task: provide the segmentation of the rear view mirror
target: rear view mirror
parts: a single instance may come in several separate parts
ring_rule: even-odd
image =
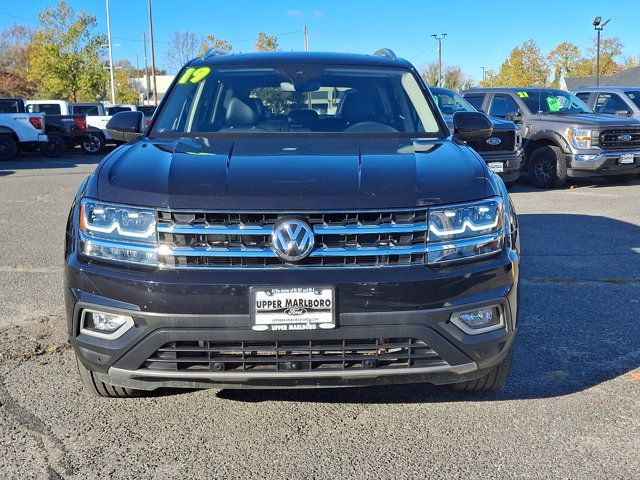
[[[506,119],[515,123],[515,122],[519,122],[522,120],[522,116],[521,112],[517,111],[515,112],[511,112],[506,115],[505,118]]]
[[[483,141],[489,138],[493,132],[493,127],[491,122],[485,114],[478,112],[456,112],[453,116],[453,137],[463,142],[472,141]]]
[[[135,140],[141,137],[144,127],[144,113],[140,111],[128,111],[115,114],[109,121],[106,126],[109,135],[115,140],[121,142],[127,142]]]

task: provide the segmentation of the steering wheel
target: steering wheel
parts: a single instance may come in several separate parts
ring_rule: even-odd
[[[390,126],[380,122],[374,121],[363,121],[351,125],[344,130],[345,133],[349,132],[362,133],[374,132],[387,133],[398,133],[398,130]]]

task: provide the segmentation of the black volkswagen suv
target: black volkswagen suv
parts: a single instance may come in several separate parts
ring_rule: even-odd
[[[463,142],[489,138],[492,124],[478,112],[455,113],[452,136],[416,69],[386,49],[371,55],[304,53],[272,53],[223,55],[213,50],[183,67],[146,129],[141,111],[116,114],[107,127],[131,140],[108,155],[80,186],[71,209],[66,230],[65,291],[69,333],[85,388],[100,396],[127,397],[160,387],[251,387],[260,388],[342,386],[413,382],[448,384],[467,390],[495,390],[504,384],[511,361],[511,349],[516,329],[519,246],[517,218],[503,182],[489,170],[480,156]]]

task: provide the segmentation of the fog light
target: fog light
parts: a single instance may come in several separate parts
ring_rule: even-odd
[[[575,159],[578,161],[590,161],[594,160],[597,156],[598,155],[579,154],[575,156]]]
[[[82,314],[81,323],[81,333],[108,339],[115,339],[121,336],[134,325],[134,321],[130,316],[126,316],[103,312],[99,312],[85,309]]]
[[[451,317],[451,322],[466,333],[474,335],[502,328],[504,325],[504,321],[501,308],[497,306],[491,306],[478,309],[454,313]]]

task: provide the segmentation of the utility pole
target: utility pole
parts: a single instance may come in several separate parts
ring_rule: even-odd
[[[153,81],[153,97],[154,105],[158,105],[157,94],[156,71],[155,64],[154,39],[153,34],[152,9],[151,0],[148,0],[148,10],[149,22],[150,38],[151,60],[151,70]]]
[[[479,67],[482,69],[482,78],[483,82],[486,81],[486,72],[489,67],[483,66]]]
[[[306,23],[303,27],[304,46],[304,50],[306,53],[309,49],[308,40],[308,31]],[[312,105],[311,92],[307,92],[307,101],[308,109],[312,110]]]
[[[307,25],[304,25],[303,29],[304,41],[304,51],[308,51],[309,50],[308,41],[308,32]]]
[[[146,103],[149,104],[149,92],[150,88],[149,81],[149,76],[147,58],[146,34],[143,30],[142,35],[143,39],[144,57],[144,75],[145,89],[145,93]]]
[[[438,41],[438,62],[439,66],[438,81],[438,86],[442,86],[442,41],[447,35],[447,33],[443,33],[439,36],[438,34],[431,34],[432,37]]]
[[[111,102],[114,106],[116,104],[115,85],[114,74],[114,70],[112,50],[112,45],[110,25],[109,0],[106,0],[107,31],[108,37],[109,61],[110,78],[111,88]]]

